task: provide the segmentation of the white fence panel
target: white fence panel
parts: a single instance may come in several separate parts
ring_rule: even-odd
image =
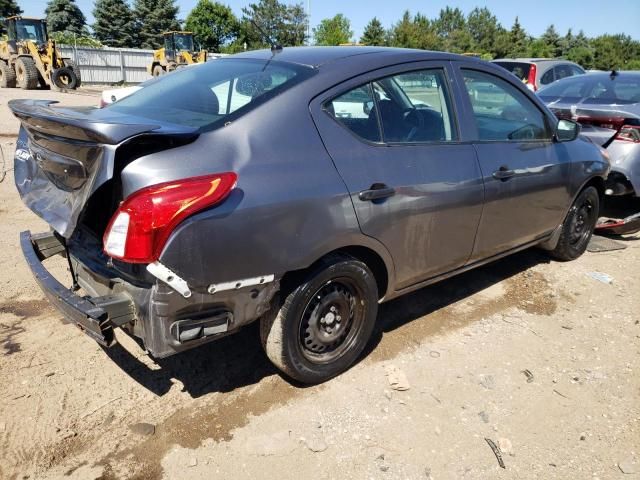
[[[121,82],[131,84],[139,83],[151,78],[145,68],[151,63],[153,56],[153,50],[104,48],[77,47],[64,45],[59,47],[63,56],[72,59],[80,69],[83,84],[112,84]]]

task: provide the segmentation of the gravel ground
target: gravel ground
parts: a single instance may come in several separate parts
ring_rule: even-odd
[[[28,228],[42,232],[47,227],[18,200],[10,171],[0,189],[0,360],[0,478],[17,479],[91,478],[114,479],[297,478],[456,479],[503,478],[507,479],[640,478],[640,275],[640,236],[622,238],[625,250],[587,254],[573,263],[550,262],[542,252],[529,250],[381,306],[379,327],[363,360],[347,373],[321,386],[302,388],[280,377],[261,352],[255,327],[182,355],[155,362],[128,336],[118,333],[119,345],[105,351],[67,323],[44,300],[19,253],[18,232]],[[0,90],[0,146],[10,152],[17,123],[7,115],[6,99],[26,96],[22,90]],[[57,98],[67,104],[96,105],[97,96],[29,91],[30,98]],[[51,260],[50,269],[68,284],[64,261]],[[610,275],[610,284],[590,276],[594,271]],[[499,446],[503,469],[486,438]]]

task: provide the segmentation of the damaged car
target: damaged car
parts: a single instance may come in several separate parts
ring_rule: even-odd
[[[580,125],[570,120],[558,120],[519,80],[500,67],[467,57],[426,51],[367,47],[306,48],[302,47],[247,52],[177,72],[105,108],[72,108],[41,100],[14,100],[8,105],[21,122],[15,157],[15,184],[24,203],[52,227],[48,233],[21,232],[20,241],[24,256],[46,297],[72,322],[104,347],[113,344],[117,327],[139,339],[154,358],[166,357],[231,334],[254,321],[260,321],[260,337],[267,356],[286,375],[302,383],[320,383],[346,370],[360,357],[374,330],[379,304],[451,276],[535,245],[546,249],[558,260],[572,260],[583,254],[596,222],[610,164],[598,146],[579,135]],[[47,270],[46,259],[56,255],[67,256],[70,279],[58,280]]]

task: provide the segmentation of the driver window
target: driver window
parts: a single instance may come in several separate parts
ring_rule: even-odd
[[[489,74],[473,70],[462,70],[465,85],[472,107],[478,131],[478,139],[488,141],[520,141],[543,140],[551,139],[551,134],[546,124],[544,115],[528,97],[514,86],[499,78]]]

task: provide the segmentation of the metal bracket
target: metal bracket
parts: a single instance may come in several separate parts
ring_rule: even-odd
[[[256,277],[223,283],[209,285],[208,289],[208,293],[213,294],[217,292],[231,290],[235,290],[246,287],[266,284],[272,282],[276,276],[273,274]]]
[[[160,280],[167,284],[179,293],[185,298],[191,297],[192,293],[188,286],[187,282],[161,263],[157,261],[146,266],[147,271]]]

